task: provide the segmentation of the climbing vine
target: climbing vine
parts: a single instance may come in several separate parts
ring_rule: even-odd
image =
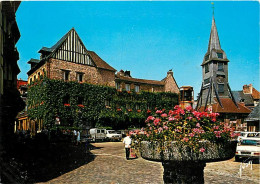
[[[62,126],[71,126],[78,127],[89,126],[93,127],[98,126],[110,126],[114,128],[126,128],[130,126],[141,127],[148,115],[156,110],[156,108],[161,109],[172,109],[178,102],[178,95],[173,93],[168,93],[162,92],[158,93],[144,92],[137,93],[133,91],[118,91],[114,88],[106,86],[92,85],[92,84],[73,82],[67,82],[45,78],[43,80],[34,82],[29,86],[28,95],[28,115],[30,119],[42,119],[44,123],[44,126],[50,127],[54,127],[56,117],[59,117]]]

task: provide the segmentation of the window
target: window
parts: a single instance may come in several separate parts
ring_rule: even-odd
[[[135,108],[136,110],[140,110],[140,105],[138,104],[136,104]]]
[[[209,67],[207,63],[205,66],[205,73],[208,73],[209,71]]]
[[[45,75],[45,69],[43,69],[43,75]]]
[[[218,62],[218,71],[224,71],[224,63],[220,62],[219,64]]]
[[[131,108],[129,104],[126,104],[126,109],[130,109]]]
[[[65,95],[67,96],[64,96],[63,101],[64,104],[69,104],[70,99],[69,95]]]
[[[36,79],[36,75],[34,75],[34,82]]]
[[[77,78],[78,82],[82,82],[83,80],[83,73],[77,73]]]
[[[40,77],[40,72],[38,72],[38,80]]]
[[[220,93],[224,93],[224,84],[218,84],[218,92]]]
[[[125,84],[125,87],[126,91],[130,91],[130,84]]]
[[[140,86],[136,85],[135,86],[135,92],[139,93],[138,92],[140,91]]]
[[[110,100],[105,100],[105,106],[111,106]]]
[[[66,70],[63,70],[63,79],[66,81],[70,80],[69,79],[69,75],[70,71]]]
[[[217,57],[221,59],[223,59],[223,53],[217,53]]]
[[[30,78],[30,83],[32,83],[32,78]]]
[[[209,55],[206,55],[205,57],[205,61],[209,60]]]
[[[208,78],[204,80],[204,85],[209,84],[210,83],[210,79]]]
[[[116,89],[119,90],[120,90],[120,83],[117,83],[116,81]]]

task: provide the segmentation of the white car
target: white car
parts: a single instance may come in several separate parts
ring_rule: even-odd
[[[238,141],[240,141],[245,138],[260,138],[260,132],[239,132],[240,136],[238,136]]]
[[[242,142],[238,142],[236,150],[235,159],[237,161],[238,161],[242,158],[257,159],[259,160],[260,158],[260,138],[244,138],[240,141]]]
[[[106,130],[106,138],[111,141],[118,141],[122,139],[122,134],[119,133],[114,130]]]

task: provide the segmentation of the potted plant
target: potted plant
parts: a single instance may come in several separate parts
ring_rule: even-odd
[[[218,113],[206,112],[198,112],[189,107],[182,109],[178,106],[175,106],[174,110],[170,110],[167,114],[164,110],[157,110],[155,116],[149,116],[146,121],[147,126],[140,131],[134,133],[135,144],[138,145],[141,156],[145,159],[162,162],[164,169],[164,183],[204,183],[204,167],[206,166],[206,162],[210,162],[226,160],[231,158],[235,155],[236,143],[235,139],[236,135],[230,127],[226,124],[217,120]]]

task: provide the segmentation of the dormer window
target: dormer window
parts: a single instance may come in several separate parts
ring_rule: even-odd
[[[223,59],[223,53],[217,53],[217,57],[220,59]]]

